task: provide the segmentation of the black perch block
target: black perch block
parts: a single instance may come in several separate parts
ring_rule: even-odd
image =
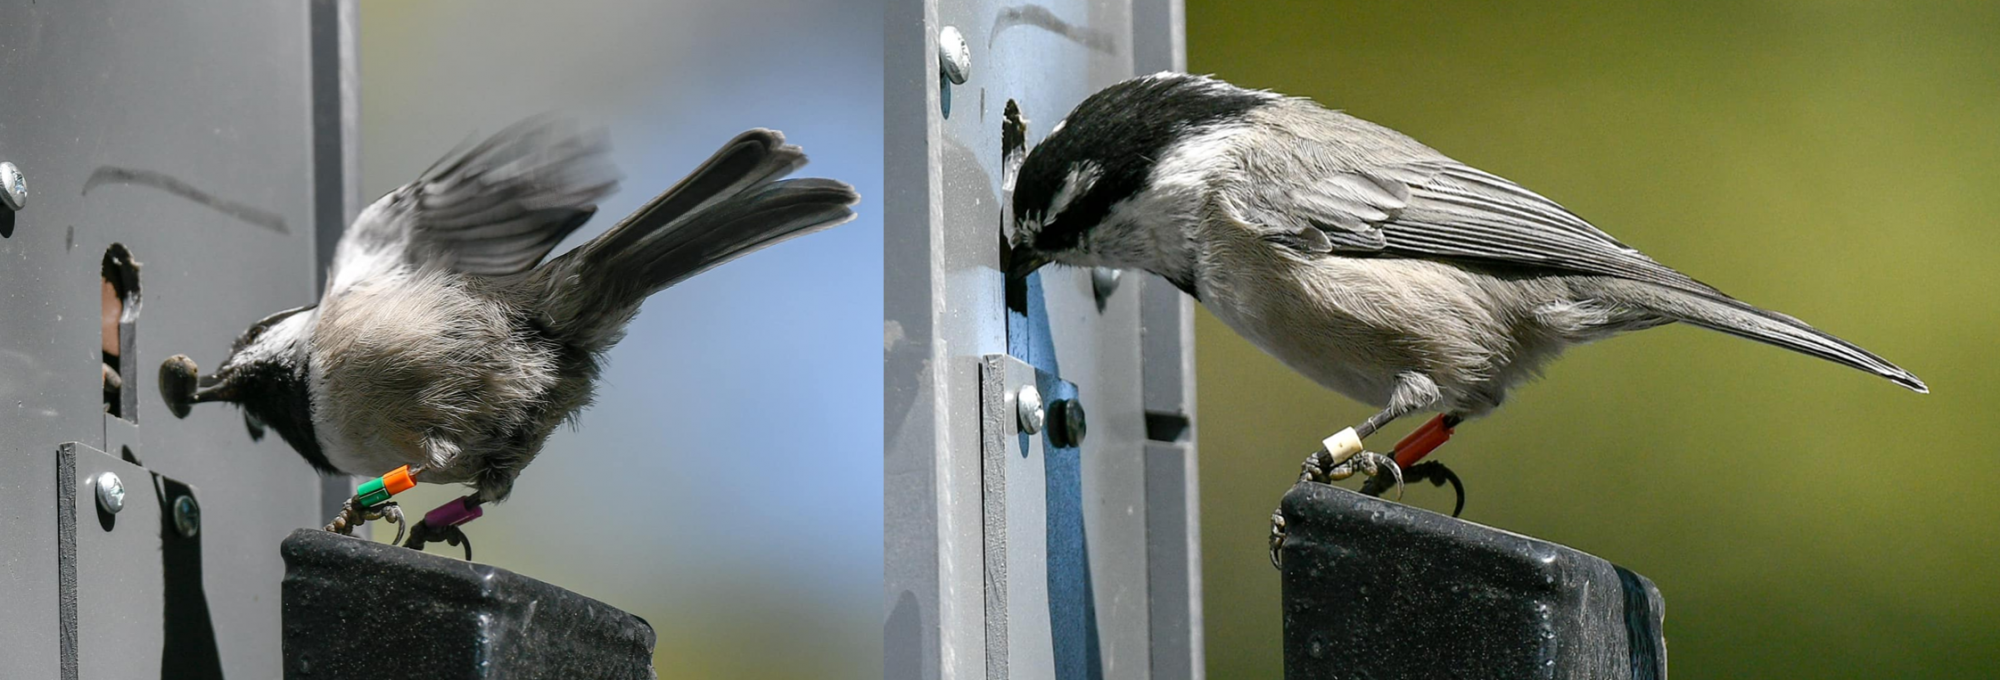
[[[313,529],[294,531],[281,545],[287,569],[282,589],[285,678],[298,680],[423,678],[428,679],[551,678],[655,678],[651,658],[656,635],[645,620],[579,594],[505,570]]]
[[[1406,678],[1548,678],[1664,680],[1666,672],[1662,595],[1648,579],[1596,557],[1567,547],[1318,483],[1300,482],[1281,501],[1288,535],[1282,554],[1285,676],[1288,680],[1355,678],[1382,680]]]

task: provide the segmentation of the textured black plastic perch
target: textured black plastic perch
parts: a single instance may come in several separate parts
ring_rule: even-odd
[[[1648,579],[1596,557],[1567,547],[1317,483],[1300,482],[1282,500],[1288,535],[1283,552],[1283,578],[1285,677],[1291,680],[1346,678],[1564,678],[1664,680],[1666,672],[1662,595]]]
[[[287,571],[282,587],[286,679],[369,678],[483,679],[492,678],[655,678],[650,660],[656,636],[646,621],[593,599],[504,570],[312,529],[300,529],[281,544]]]

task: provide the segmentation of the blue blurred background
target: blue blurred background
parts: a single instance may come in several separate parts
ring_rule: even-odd
[[[873,2],[760,0],[403,3],[360,2],[361,162],[365,201],[408,181],[468,135],[490,133],[527,115],[552,111],[609,128],[624,187],[558,253],[597,234],[677,179],[739,131],[755,125],[780,129],[814,159],[802,174],[847,180],[864,196],[857,221],[747,256],[654,296],[609,359],[605,381],[577,429],[559,431],[516,485],[513,498],[468,527],[480,560],[579,591],[644,617],[657,628],[659,677],[879,677],[882,535],[881,380],[882,8]],[[427,509],[464,491],[427,486],[407,494],[406,508]]]
[[[1576,546],[1650,576],[1666,595],[1666,632],[1673,677],[2000,678],[2000,453],[1991,424],[2000,405],[2000,365],[1993,356],[2000,314],[2000,4],[1696,0],[1672,3],[1442,1],[1430,3],[1187,0],[1188,68],[1316,100],[1400,130],[1452,156],[1534,188],[1665,263],[1750,302],[1787,312],[1884,355],[1928,380],[1935,393],[1922,396],[1841,366],[1689,327],[1665,327],[1576,349],[1489,419],[1469,423],[1437,455],[1467,481],[1467,519]],[[1210,678],[1277,678],[1280,672],[1278,576],[1265,560],[1266,518],[1316,440],[1373,412],[1293,374],[1205,315],[1197,323],[1205,604]],[[1449,490],[1411,488],[1409,502],[1449,511]],[[1387,446],[1420,420],[1385,430]]]

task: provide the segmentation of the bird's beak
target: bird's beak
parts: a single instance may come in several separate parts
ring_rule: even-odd
[[[235,401],[237,397],[238,387],[223,374],[215,374],[200,378],[199,387],[192,395],[191,403],[218,402],[224,402]]]
[[[212,375],[199,377],[199,367],[185,355],[176,355],[163,362],[159,372],[158,386],[162,397],[171,412],[178,418],[185,418],[195,403],[218,401],[233,401],[239,392],[225,371]]]
[[[1017,244],[1006,252],[1006,262],[1001,263],[1009,280],[1021,279],[1050,262],[1049,257],[1025,244]]]

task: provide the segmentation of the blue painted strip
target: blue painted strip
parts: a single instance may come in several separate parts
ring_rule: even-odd
[[[1080,448],[1052,446],[1044,435],[1048,592],[1055,675],[1060,680],[1102,680],[1103,668],[1083,513]],[[1028,276],[1021,305],[1008,305],[1008,353],[1038,369],[1038,386],[1046,403],[1077,396],[1073,386],[1058,380],[1061,373],[1049,329],[1040,273]]]

